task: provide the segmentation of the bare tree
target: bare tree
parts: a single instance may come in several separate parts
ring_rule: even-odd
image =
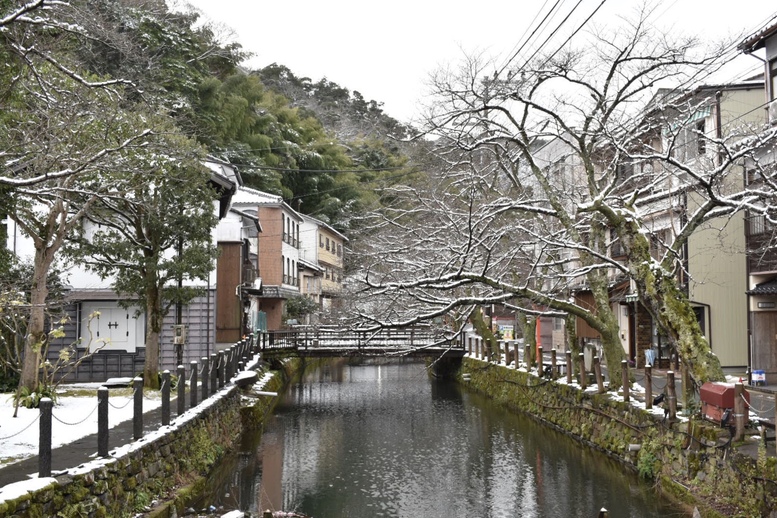
[[[742,162],[775,139],[775,132],[758,133],[742,119],[717,132],[695,126],[699,113],[709,109],[716,97],[695,87],[726,60],[726,47],[703,48],[697,40],[664,34],[648,23],[650,12],[645,10],[635,20],[607,30],[592,30],[574,39],[561,50],[526,63],[498,64],[470,58],[458,71],[441,71],[432,81],[437,101],[429,110],[427,134],[437,137],[439,155],[449,163],[434,181],[437,195],[418,186],[406,189],[417,201],[405,204],[397,214],[385,213],[380,228],[393,230],[389,241],[370,229],[380,260],[368,265],[367,283],[374,294],[395,296],[408,319],[427,319],[467,305],[504,302],[530,315],[539,311],[579,317],[600,333],[607,361],[612,365],[624,357],[611,300],[614,288],[633,289],[698,383],[723,378],[721,367],[704,337],[682,284],[687,277],[684,254],[689,237],[711,221],[747,210],[772,215],[771,193],[753,188],[742,190]],[[661,227],[657,214],[682,216]],[[692,145],[712,150],[706,155],[684,152]],[[759,173],[771,185],[773,172],[759,169]],[[587,305],[580,302],[579,293],[589,293]],[[669,87],[656,94],[657,84]]]
[[[93,88],[66,75],[52,74],[46,77],[47,88],[41,89],[40,77],[51,72],[50,65],[38,66],[35,74],[18,79],[18,90],[4,117],[5,130],[3,143],[11,172],[7,184],[12,187],[11,205],[8,215],[34,244],[33,271],[29,317],[20,387],[36,390],[39,381],[40,353],[48,337],[45,328],[45,311],[48,294],[46,279],[66,239],[80,225],[84,216],[99,197],[111,192],[112,184],[107,179],[124,152],[142,150],[143,140],[149,133],[142,119],[132,116],[120,109],[114,91]]]

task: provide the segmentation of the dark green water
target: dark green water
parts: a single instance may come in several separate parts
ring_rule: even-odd
[[[499,517],[595,517],[605,507],[611,518],[683,516],[676,510],[663,506],[649,487],[600,454],[582,449],[577,443],[526,418],[508,413],[481,397],[463,391],[455,384],[430,380],[421,363],[329,367],[308,374],[303,382],[291,387],[266,427],[261,442],[246,436],[241,454],[223,463],[201,504],[258,512],[263,509],[294,511],[318,518],[373,517],[476,518]]]

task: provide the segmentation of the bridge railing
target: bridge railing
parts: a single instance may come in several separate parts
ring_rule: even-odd
[[[443,330],[424,327],[390,328],[375,330],[309,327],[285,330],[268,331],[262,338],[262,350],[292,349],[353,348],[357,349],[370,348],[382,348],[391,350],[406,349],[413,349],[432,346],[447,347],[458,349],[464,349],[464,342],[447,338]]]

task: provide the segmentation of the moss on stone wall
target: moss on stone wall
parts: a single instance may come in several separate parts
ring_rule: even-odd
[[[777,507],[777,460],[761,454],[757,460],[728,447],[729,432],[699,418],[668,423],[660,416],[634,406],[608,394],[581,391],[579,386],[552,382],[522,370],[504,367],[465,357],[458,379],[470,389],[478,392],[515,411],[521,412],[617,460],[628,469],[656,482],[657,489],[684,506],[698,507],[704,517],[727,516],[754,517],[767,515]],[[469,373],[469,381],[462,380],[461,373]]]
[[[57,482],[40,490],[0,504],[0,518],[8,516],[27,518],[58,516],[65,518],[76,517],[129,517],[143,511],[149,511],[152,501],[169,499],[171,503],[157,511],[156,516],[168,516],[174,506],[182,510],[187,494],[197,493],[196,487],[211,468],[225,453],[233,448],[245,425],[256,426],[256,420],[269,414],[277,398],[255,398],[256,410],[250,407],[239,389],[235,386],[215,404],[201,411],[196,417],[129,453],[110,460],[104,465],[85,473],[57,477]],[[288,372],[277,371],[264,390],[280,391],[290,376]],[[293,363],[287,369],[295,369]]]

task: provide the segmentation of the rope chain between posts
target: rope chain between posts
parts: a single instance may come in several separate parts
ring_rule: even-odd
[[[112,407],[119,410],[125,408],[129,403],[133,401],[134,396],[136,392],[136,388],[135,390],[134,388],[132,394],[128,397],[126,402],[122,405],[118,406],[110,402],[110,399],[108,399],[108,404]]]
[[[77,422],[67,422],[60,419],[52,412],[52,417],[59,422],[65,425],[70,426],[76,426],[81,424],[85,422],[98,408],[98,403],[93,408],[85,418]]]
[[[6,440],[14,437],[21,434],[30,428],[40,417],[40,411],[35,417],[29,424],[19,431],[13,434],[6,436],[0,437],[0,441],[4,441]]]

